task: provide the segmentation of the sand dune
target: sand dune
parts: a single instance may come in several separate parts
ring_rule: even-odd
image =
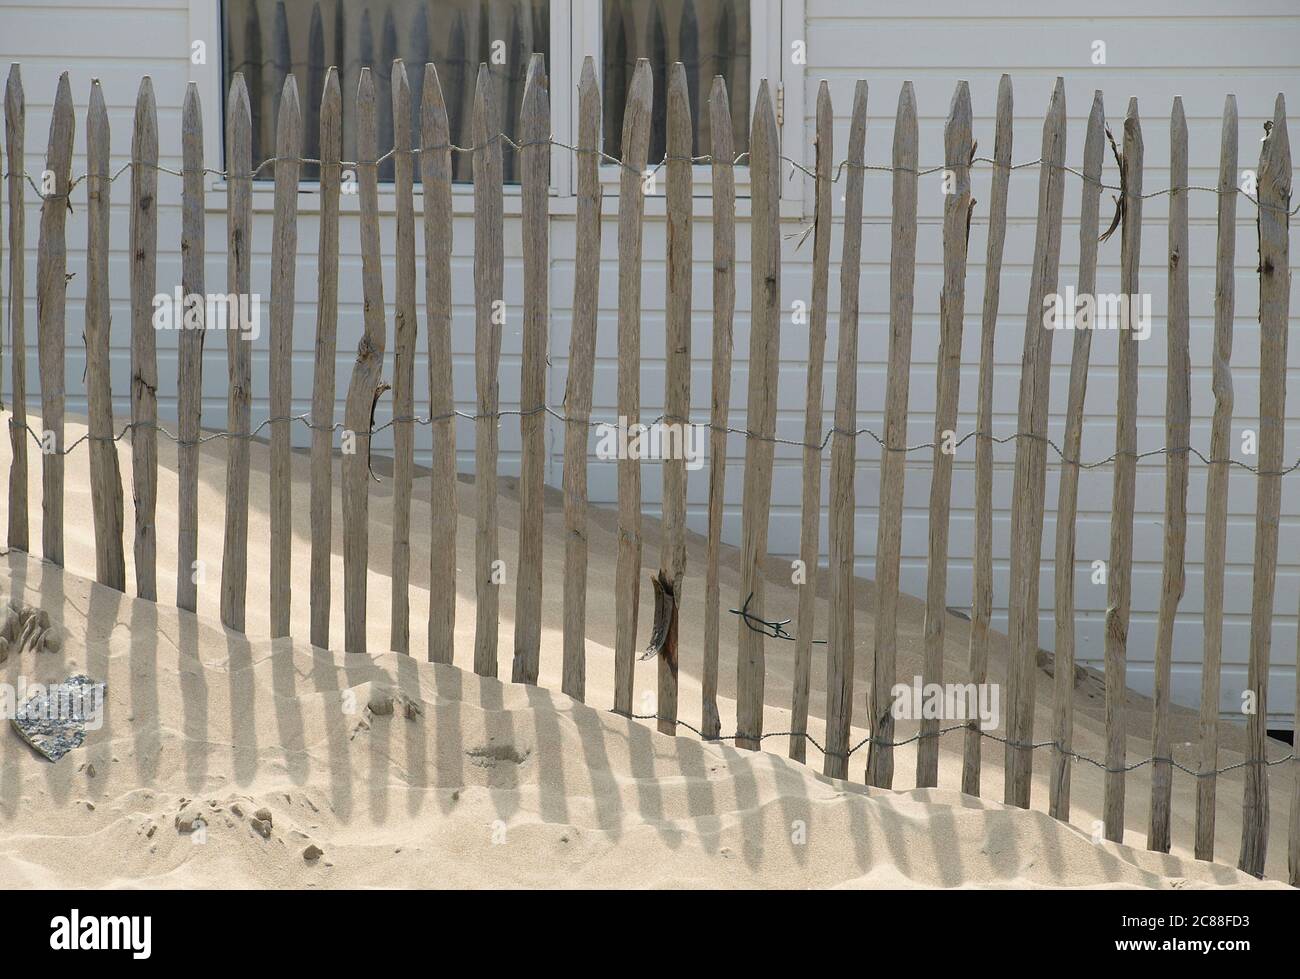
[[[542,685],[534,689],[472,675],[474,527],[465,515],[459,524],[457,666],[424,663],[424,625],[428,604],[428,481],[417,480],[413,531],[412,657],[387,653],[390,484],[375,484],[372,500],[369,657],[313,648],[303,639],[267,640],[267,447],[254,443],[248,637],[224,631],[217,618],[224,493],[224,444],[213,441],[202,452],[200,557],[209,562],[197,616],[175,610],[175,450],[165,439],[160,443],[159,606],[92,584],[94,556],[85,446],[68,456],[67,571],[15,552],[0,562],[0,593],[47,609],[68,637],[62,651],[9,656],[0,679],[47,682],[81,670],[109,682],[105,726],[57,765],[45,762],[8,730],[0,737],[0,886],[891,886],[1261,886],[1228,866],[1190,858],[1195,780],[1175,771],[1173,855],[1144,852],[1149,768],[1129,775],[1126,846],[1093,842],[1101,807],[1101,771],[1076,765],[1071,824],[1000,805],[1002,746],[986,741],[983,800],[960,794],[961,736],[942,740],[939,789],[912,789],[913,746],[896,752],[896,792],[861,786],[865,753],[851,759],[851,782],[824,779],[815,749],[807,767],[786,760],[786,738],[768,738],[759,754],[657,734],[651,724],[612,715],[612,513],[592,510],[587,706],[559,693],[563,535],[557,494],[548,497]],[[683,613],[681,717],[699,724],[699,650],[685,638],[702,634],[703,541],[693,537]],[[293,633],[307,636],[307,457],[296,454]],[[766,730],[788,727],[792,644],[768,642]],[[1099,759],[1103,750],[1100,681],[1090,674],[1079,679],[1076,747]],[[1284,831],[1294,766],[1271,768],[1274,838],[1267,870],[1274,879],[1285,875]],[[1219,859],[1237,857],[1241,770],[1220,778]],[[922,603],[908,598],[901,613],[900,677],[919,672]],[[870,671],[871,584],[858,584],[858,720]],[[721,683],[723,732],[732,730],[736,624],[724,622]],[[1150,703],[1131,695],[1129,754],[1133,761],[1149,755]],[[787,564],[773,562],[768,608],[787,615],[797,606]],[[954,615],[947,635],[946,674],[963,677],[968,625]],[[512,484],[502,481],[502,555],[511,567],[517,516]],[[1194,763],[1195,717],[1179,709],[1174,716],[1175,757]],[[1050,658],[1039,679],[1035,740],[1050,739]],[[826,664],[815,646],[811,731],[821,738]],[[501,673],[509,676],[513,574],[502,592]],[[637,665],[635,709],[653,712],[654,663]],[[333,638],[342,636],[342,573],[336,504]],[[126,492],[128,582],[132,525],[129,445],[120,452]],[[1036,753],[1034,806],[1046,808],[1047,755]],[[32,541],[40,542],[39,456],[32,482]],[[991,678],[1005,676],[1005,639],[997,636],[991,654]],[[1242,736],[1228,731],[1221,765],[1241,760]],[[723,601],[735,599],[737,577],[729,566],[723,576]],[[657,559],[656,524],[647,520],[646,559]],[[472,483],[461,485],[461,513],[472,514]],[[642,597],[644,639],[651,599],[648,583]],[[8,440],[0,449],[0,472],[8,472]]]

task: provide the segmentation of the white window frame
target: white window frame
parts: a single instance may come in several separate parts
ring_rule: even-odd
[[[225,94],[222,90],[223,59],[222,0],[189,0],[190,38],[206,42],[206,63],[189,65],[189,79],[197,84],[202,102],[205,166],[215,170],[224,167],[224,138]],[[573,143],[568,127],[571,116],[565,104],[573,98],[565,94],[576,90],[577,76],[570,76],[573,59],[571,48],[573,4],[582,0],[550,0],[550,39],[551,49],[548,79],[552,102],[552,125],[555,138],[562,143]],[[556,147],[552,150],[551,190],[552,196],[571,196],[573,179],[571,154]],[[254,184],[254,210],[269,210],[273,207],[271,180]],[[453,184],[454,205],[457,211],[466,210],[474,195],[471,183]],[[520,187],[508,184],[504,189],[506,214],[518,214],[520,210]],[[300,210],[313,211],[318,198],[310,193],[320,185],[314,181],[301,181],[301,188],[307,192],[300,200]],[[395,206],[392,184],[380,184],[380,211],[391,212]],[[206,195],[209,209],[225,209],[225,193]],[[225,179],[214,175],[208,190],[225,191]],[[345,212],[357,208],[357,198],[344,197],[340,205]],[[416,210],[422,210],[422,187],[418,182],[415,187]]]
[[[787,8],[792,21],[797,22],[801,32],[803,19],[803,0],[750,0],[751,14],[750,88],[748,103],[752,110],[761,80],[767,77],[774,99],[786,89],[784,36],[790,26],[786,18]],[[603,92],[603,79],[599,76],[603,60],[602,0],[571,0],[573,22],[573,59],[570,70],[575,86],[580,77],[583,59],[590,54],[595,61]],[[802,130],[802,107],[801,86],[788,88],[794,99],[786,102],[784,124],[781,128],[782,153],[789,155],[784,147],[788,132]],[[604,196],[617,196],[620,171],[615,165],[606,163],[599,169]],[[707,164],[693,167],[694,196],[710,196],[711,169]],[[736,168],[736,191],[738,196],[748,197],[750,178],[748,166]],[[568,127],[573,134],[578,132],[578,108],[575,90],[568,109]],[[802,195],[802,182],[782,180],[782,197]],[[667,189],[661,180],[655,196],[663,196]],[[576,185],[570,184],[570,193],[576,193]]]

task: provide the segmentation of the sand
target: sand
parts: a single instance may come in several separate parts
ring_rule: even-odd
[[[456,665],[426,663],[429,480],[417,477],[412,532],[412,657],[388,653],[390,482],[372,485],[369,656],[313,648],[304,638],[268,640],[268,449],[254,443],[247,637],[220,627],[218,601],[224,506],[224,441],[209,442],[202,453],[199,556],[209,562],[197,616],[173,608],[176,557],[175,446],[160,439],[159,606],[96,585],[85,444],[68,456],[65,570],[13,551],[0,560],[0,594],[47,610],[67,636],[62,651],[12,655],[0,668],[0,681],[48,682],[82,670],[109,683],[105,724],[57,765],[40,758],[7,727],[0,735],[0,884],[7,887],[690,886],[1152,887],[1281,886],[1293,764],[1270,768],[1273,837],[1264,883],[1236,871],[1242,770],[1220,778],[1216,864],[1191,859],[1196,780],[1175,771],[1172,855],[1144,851],[1150,767],[1128,776],[1125,846],[1100,841],[1101,771],[1076,764],[1070,824],[1046,816],[1048,751],[1036,751],[1032,811],[1002,806],[1002,746],[986,741],[982,800],[960,794],[962,735],[950,733],[941,742],[939,789],[913,789],[914,745],[897,750],[895,791],[862,786],[865,751],[852,756],[848,782],[823,778],[819,753],[810,746],[808,767],[787,760],[787,738],[773,736],[758,753],[657,733],[652,723],[612,715],[614,513],[592,509],[587,705],[559,693],[563,520],[558,492],[547,490],[542,676],[536,689],[473,675],[473,482],[461,482]],[[690,638],[703,632],[703,539],[691,537],[682,624],[681,718],[698,726],[700,651]],[[294,636],[308,636],[308,457],[295,453]],[[767,642],[766,731],[788,728],[793,643]],[[1103,757],[1102,685],[1089,673],[1077,682],[1076,749]],[[862,722],[870,669],[872,585],[861,580],[857,592],[856,721]],[[899,676],[919,673],[923,603],[906,597],[900,610]],[[734,729],[736,619],[728,616],[723,629],[720,709],[725,734]],[[1150,702],[1129,696],[1129,759],[1150,755]],[[969,624],[954,614],[948,623],[945,669],[949,679],[964,677]],[[501,480],[502,557],[513,566],[518,511],[513,480]],[[768,609],[792,615],[797,603],[786,563],[771,562]],[[821,740],[825,700],[825,652],[814,646],[810,731]],[[1035,740],[1050,740],[1050,656],[1038,672]],[[332,639],[342,642],[342,574],[336,479]],[[502,596],[500,672],[509,677],[514,583],[510,570]],[[1194,765],[1195,715],[1174,710],[1175,757]],[[636,711],[654,712],[654,662],[636,667]],[[119,452],[126,491],[128,591],[133,591],[129,442]],[[33,455],[31,538],[40,549],[39,455]],[[1243,734],[1234,727],[1224,733],[1221,766],[1242,760]],[[724,552],[723,602],[736,598],[735,551]],[[1005,677],[1006,638],[993,636],[989,676]],[[657,521],[645,521],[647,572],[658,557]],[[640,638],[647,636],[652,595],[644,584]],[[7,438],[0,448],[0,473],[10,468]],[[899,737],[915,733],[915,722],[900,721]],[[824,635],[824,598],[814,633]],[[85,431],[72,421],[68,442]]]

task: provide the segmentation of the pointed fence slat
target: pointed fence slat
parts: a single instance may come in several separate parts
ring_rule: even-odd
[[[856,81],[848,139],[841,270],[834,424],[831,446],[829,533],[829,559],[830,605],[827,632],[827,721],[824,774],[841,778],[847,777],[849,740],[852,719],[855,660],[855,636],[854,525],[856,510],[854,478],[856,466],[857,378],[865,146],[868,88],[865,80]]]
[[[1039,180],[1038,216],[1023,353],[1017,430],[1027,436],[1017,439],[1012,501],[1009,615],[1009,660],[1011,681],[1007,697],[1013,708],[1009,716],[1004,793],[1005,803],[1028,809],[1033,758],[1028,743],[1032,740],[1039,616],[1039,579],[1044,518],[1048,400],[1053,330],[1043,328],[1044,300],[1057,292],[1064,192],[1066,135],[1064,82],[1058,76],[1044,122]]]
[[[687,72],[681,61],[670,68],[667,96],[667,303],[665,341],[665,433],[680,432],[680,439],[664,438],[661,557],[658,583],[668,606],[669,621],[657,659],[657,699],[658,731],[670,735],[677,734],[679,625],[686,561],[686,434],[690,424],[691,364],[692,248],[691,232],[693,130]]]
[[[342,524],[344,528],[345,652],[366,652],[370,457],[374,405],[384,389],[381,380],[386,341],[386,331],[378,205],[378,179],[375,88],[371,70],[362,68],[356,97],[357,119],[357,174],[360,209],[360,240],[362,256],[363,327],[346,399],[344,425],[354,440],[353,452],[344,452],[342,463]]]
[[[1069,818],[1075,672],[1075,624],[1074,583],[1079,464],[1093,323],[1082,320],[1083,310],[1070,310],[1065,315],[1075,316],[1065,431],[1058,492],[1054,579],[1055,647],[1053,704],[1053,744],[1049,794],[1049,814],[1065,822]],[[1080,258],[1076,295],[1091,297],[1095,294],[1102,167],[1105,150],[1105,128],[1102,92],[1095,93],[1086,131],[1082,172],[1079,235]]]
[[[1013,88],[1009,74],[1001,77],[998,91],[986,254],[977,404],[977,435],[975,447],[975,521],[971,624],[968,651],[968,680],[978,689],[987,682],[989,634],[993,595],[992,519],[993,499],[993,413],[996,324],[1000,299],[1000,278],[1006,231],[1006,219],[1013,136],[1012,122]],[[975,796],[980,796],[983,737],[978,718],[972,718],[966,726],[963,749],[962,792]]]
[[[1211,431],[1205,514],[1202,680],[1200,702],[1200,764],[1198,772],[1195,841],[1196,859],[1213,860],[1218,757],[1218,737],[1223,639],[1224,581],[1232,422],[1234,404],[1231,368],[1234,311],[1238,156],[1238,119],[1235,95],[1226,96],[1223,115],[1219,178],[1217,188],[1217,230],[1215,320],[1211,381],[1215,404]]]
[[[922,675],[923,684],[942,684],[945,629],[948,613],[946,604],[953,460],[958,407],[968,242],[973,202],[970,177],[972,150],[972,125],[969,86],[965,81],[957,83],[945,129],[945,180],[952,179],[945,189],[943,233],[944,253],[944,280],[940,300],[940,337],[938,355],[937,389],[928,518],[929,535]],[[922,716],[916,758],[916,786],[937,787],[940,719]]]
[[[51,563],[62,567],[64,556],[63,515],[64,493],[64,417],[67,266],[66,227],[75,121],[68,73],[60,75],[53,108],[45,169],[53,176],[53,187],[42,204],[37,272],[37,312],[41,395],[42,445],[49,448],[42,452],[43,488],[42,554]]]
[[[811,302],[808,317],[808,367],[806,387],[800,550],[803,578],[799,590],[789,750],[791,759],[805,761],[812,642],[815,623],[817,575],[820,547],[823,392],[832,218],[833,115],[828,82],[820,83],[816,107],[814,231]]]
[[[456,603],[456,562],[457,502],[455,444],[456,425],[451,356],[451,332],[452,166],[447,109],[435,65],[425,64],[421,113],[422,142],[421,167],[424,214],[426,310],[430,404],[432,439],[430,577],[430,617],[428,629],[428,657],[431,662],[449,663],[453,662]]]
[[[316,333],[312,407],[311,483],[310,638],[312,645],[327,649],[330,643],[333,475],[334,420],[338,307],[339,213],[341,184],[342,100],[337,68],[331,67],[324,79],[319,115],[320,189],[319,237],[318,241]]]
[[[236,72],[229,93],[226,117],[227,219],[227,291],[238,299],[235,309],[228,308],[226,330],[228,378],[226,504],[221,591],[221,621],[236,632],[244,632],[246,603],[249,482],[249,434],[251,421],[251,359],[249,321],[250,312],[252,227],[252,123],[248,91],[242,75]]]
[[[475,89],[472,128],[474,195],[474,272],[476,319],[475,345],[477,416],[475,424],[476,488],[476,627],[474,665],[476,674],[497,676],[499,591],[501,579],[498,570],[497,488],[499,387],[498,372],[503,328],[498,319],[503,301],[504,258],[503,254],[502,149],[497,135],[499,125],[491,78],[486,64],[480,64]]]
[[[1277,95],[1271,127],[1262,145],[1258,173],[1258,224],[1260,295],[1260,400],[1255,552],[1247,690],[1254,692],[1253,710],[1246,715],[1247,745],[1239,869],[1257,876],[1263,875],[1268,841],[1269,803],[1267,760],[1267,702],[1280,515],[1281,475],[1285,438],[1285,411],[1290,282],[1289,221],[1292,165],[1283,94]]]
[[[9,426],[12,460],[9,474],[7,540],[9,548],[25,551],[29,550],[26,385],[25,288],[25,200],[26,188],[24,179],[25,101],[19,64],[11,65],[5,88],[5,142],[7,182],[9,265],[8,321],[10,330],[11,416]]]
[[[620,179],[618,242],[619,255],[617,404],[619,424],[630,437],[631,426],[639,424],[640,400],[640,358],[642,235],[645,187],[644,182],[654,84],[648,59],[638,59],[624,111],[621,145],[623,155]],[[626,714],[632,713],[636,629],[638,613],[641,559],[641,495],[640,460],[629,458],[618,459],[618,546],[614,588],[615,606],[615,671],[614,710]]]
[[[394,315],[393,436],[393,526],[390,625],[390,647],[396,652],[410,653],[410,549],[411,502],[414,471],[414,371],[417,342],[415,226],[413,195],[414,179],[414,159],[412,155],[411,92],[405,64],[400,59],[392,62],[391,87],[391,106],[393,122],[393,187],[396,204],[396,289]]]
[[[1170,850],[1170,814],[1172,790],[1172,767],[1169,722],[1175,618],[1185,587],[1185,559],[1187,528],[1187,499],[1189,472],[1191,395],[1190,390],[1188,231],[1188,132],[1181,97],[1174,98],[1170,127],[1171,152],[1167,268],[1168,280],[1166,390],[1166,477],[1163,564],[1155,657],[1151,792],[1147,849],[1164,853]]]
[[[1110,547],[1108,566],[1108,603],[1105,632],[1105,684],[1106,770],[1103,794],[1103,832],[1108,841],[1122,842],[1124,823],[1126,722],[1125,717],[1127,643],[1131,603],[1133,521],[1136,479],[1138,338],[1132,327],[1133,309],[1128,303],[1122,306],[1118,333],[1118,368],[1114,484],[1112,496]],[[1143,144],[1136,98],[1128,103],[1123,129],[1122,160],[1123,211],[1120,253],[1120,289],[1122,297],[1138,296],[1139,278]]]
[[[176,606],[191,611],[197,610],[198,575],[198,488],[202,402],[202,361],[207,322],[206,303],[200,300],[189,306],[187,297],[185,328],[178,334],[178,436],[177,567]],[[181,263],[182,294],[186,297],[205,296],[205,181],[202,110],[197,82],[188,83],[182,107],[182,205]]]
[[[718,738],[721,733],[717,699],[720,623],[721,616],[719,570],[726,472],[735,298],[735,226],[734,141],[728,95],[724,78],[715,76],[709,98],[711,149],[713,271],[712,276],[713,307],[708,509],[706,556],[705,618],[703,642],[702,697],[702,735],[706,740]]]
[[[108,265],[110,233],[109,122],[101,85],[97,79],[92,82],[87,122],[87,294],[85,324],[86,370],[91,493],[94,524],[97,581],[125,592],[125,565],[123,549],[123,496],[114,430],[109,365],[110,298]]]
[[[874,640],[875,651],[869,722],[872,737],[865,778],[869,785],[888,788],[892,785],[894,725],[890,697],[896,674],[897,615],[907,415],[911,346],[916,243],[918,134],[914,91],[911,82],[905,82],[899,95],[893,141],[892,216],[890,282],[890,329],[883,446],[881,450],[880,502],[876,554],[876,608]]]
[[[291,558],[293,509],[291,461],[292,357],[297,245],[297,204],[302,136],[302,122],[296,82],[291,74],[285,80],[278,107],[276,150],[271,279],[270,341],[270,538],[270,620],[272,637],[289,636],[291,608]]]
[[[131,418],[132,470],[135,505],[134,555],[138,596],[152,601],[157,599],[156,548],[158,381],[156,350],[156,332],[152,321],[156,289],[157,245],[158,134],[156,105],[151,79],[144,76],[137,96],[132,147],[130,240],[131,244]]]
[[[520,521],[512,681],[536,684],[539,673],[542,607],[546,400],[548,289],[548,223],[550,168],[550,111],[544,55],[532,54],[524,90],[519,128],[523,148],[518,152],[522,187],[522,225],[524,294],[520,421],[522,448],[520,486]]]
[[[577,168],[576,239],[573,315],[564,403],[566,416],[563,477],[564,485],[566,542],[563,605],[564,624],[562,678],[562,692],[582,702],[585,697],[585,639],[588,556],[587,519],[587,459],[594,373],[600,263],[602,194],[599,180],[601,105],[593,58],[585,58],[578,89],[579,147],[575,162]]]
[[[750,161],[752,189],[751,325],[748,398],[746,416],[747,432],[742,509],[740,585],[737,608],[764,618],[764,577],[761,566],[767,555],[778,382],[781,315],[780,290],[781,250],[778,208],[780,187],[779,139],[768,81],[763,79],[757,91],[751,129]],[[758,750],[762,737],[765,676],[764,635],[738,616],[737,677],[737,747]]]

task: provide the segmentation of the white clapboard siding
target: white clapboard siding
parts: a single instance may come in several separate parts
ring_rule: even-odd
[[[1015,163],[1032,159],[1054,77],[1066,77],[1067,163],[1078,168],[1094,88],[1114,107],[1136,95],[1145,121],[1146,190],[1169,184],[1168,110],[1181,95],[1188,118],[1190,183],[1214,186],[1224,95],[1238,96],[1242,167],[1251,167],[1277,91],[1300,105],[1300,13],[1293,0],[1242,0],[1226,15],[1221,0],[1098,0],[1086,6],[1054,0],[1028,7],[1013,0],[989,0],[974,17],[967,0],[785,0],[801,8],[808,59],[801,91],[787,85],[785,127],[812,166],[817,82],[829,80],[837,148],[846,145],[854,81],[869,80],[867,162],[887,161],[898,89],[905,79],[916,87],[921,165],[941,163],[943,125],[955,81],[969,80],[979,156],[991,156],[998,79],[1009,71],[1015,84]],[[212,0],[135,0],[127,7],[104,0],[0,2],[0,64],[21,60],[27,96],[27,169],[40,170],[57,74],[69,70],[78,117],[73,173],[85,171],[84,118],[91,77],[100,78],[110,116],[112,170],[127,158],[139,75],[150,73],[157,98],[161,164],[179,170],[181,107],[186,82],[198,72],[188,61],[191,39],[210,35]],[[1011,177],[995,359],[994,428],[1002,436],[1014,431],[1024,309],[1034,244],[1037,172],[1024,168]],[[857,425],[882,430],[888,308],[889,174],[868,171],[865,178]],[[942,257],[939,174],[920,182],[909,445],[932,436]],[[1149,692],[1160,582],[1165,462],[1156,456],[1138,464],[1128,682]],[[1255,501],[1254,479],[1234,469],[1229,489],[1221,707],[1235,712],[1245,678]],[[1189,195],[1190,348],[1192,367],[1192,445],[1209,450],[1216,202],[1212,194]],[[1165,269],[1167,198],[1154,197],[1144,207],[1141,280],[1152,293],[1152,338],[1140,348],[1138,448],[1164,444]],[[1105,468],[1080,474],[1075,602],[1079,664],[1101,666],[1106,589],[1090,582],[1089,563],[1106,555],[1112,475]],[[1300,574],[1300,481],[1300,474],[1283,483],[1269,726],[1290,727]],[[1256,424],[1259,348],[1254,210],[1244,199],[1238,209],[1232,450],[1241,459],[1240,432]],[[1172,691],[1175,702],[1195,704],[1199,688],[1206,467],[1193,459],[1188,498],[1187,588],[1175,622]],[[644,229],[642,416],[650,419],[663,410],[666,277],[664,202],[650,200]],[[559,406],[566,376],[574,276],[574,200],[567,185],[551,204],[547,401]],[[452,339],[456,404],[474,410],[471,200],[465,187],[455,202]],[[976,205],[969,254],[958,433],[973,430],[990,168],[979,164],[971,172]],[[592,418],[616,415],[617,200],[605,198]],[[128,196],[121,181],[113,196],[110,258],[112,387],[117,417],[126,417],[129,374]],[[712,321],[710,201],[694,199],[692,405],[696,420],[707,420]],[[512,315],[504,332],[500,372],[502,409],[518,407],[523,285],[518,191],[506,191],[505,298]],[[356,198],[344,198],[340,226],[338,408],[361,329],[361,273]],[[954,460],[947,604],[968,608],[972,589],[974,440]],[[85,208],[76,199],[68,221],[68,410],[84,413]],[[1082,445],[1084,459],[1105,458],[1114,450],[1116,359],[1115,337],[1100,333],[1093,341]],[[269,415],[270,181],[254,193],[253,289],[263,295],[262,332],[253,357],[253,424]],[[925,593],[929,452],[909,456],[902,529],[901,588],[915,596]],[[293,413],[309,411],[314,349],[315,266],[311,247],[298,257],[292,368]],[[739,201],[734,358],[730,424],[745,427],[750,297],[748,200]],[[783,318],[776,429],[782,438],[803,438],[807,335]],[[794,558],[799,544],[801,452],[794,446],[776,446],[770,549]],[[994,628],[1005,630],[1013,445],[994,448]],[[857,446],[857,572],[874,569],[880,448],[865,437]],[[159,289],[179,283],[180,179],[163,173],[159,181]],[[1039,636],[1050,649],[1057,468],[1049,451]],[[37,404],[35,286],[38,201],[27,195],[28,404]],[[204,425],[222,427],[226,406],[224,342],[208,342],[203,377]],[[209,192],[206,258],[209,287],[225,279],[224,193]],[[783,244],[783,302],[811,299],[811,240],[800,249]],[[731,437],[723,540],[739,541],[744,440]],[[176,420],[176,336],[158,336],[159,411],[165,426]],[[1060,283],[1070,285],[1077,270],[1078,177],[1066,182]],[[1071,344],[1054,343],[1048,435],[1061,440]],[[836,351],[843,182],[835,186],[827,351]],[[612,506],[616,497],[615,465],[591,459],[590,500]],[[688,473],[688,528],[705,533],[707,477]],[[1097,291],[1117,291],[1119,235],[1099,247]],[[554,117],[570,112],[577,75],[550,65]],[[500,472],[519,473],[519,425],[510,418],[501,425]],[[548,418],[546,481],[560,486],[563,428]],[[643,472],[643,510],[659,516],[662,473],[648,463]],[[317,241],[318,200],[300,196],[299,240]],[[1290,398],[1284,458],[1300,457],[1300,399]],[[415,360],[417,413],[427,413],[427,345],[419,341]],[[474,426],[457,422],[458,469],[474,470]],[[381,239],[389,256],[395,239],[391,192],[381,191]],[[829,427],[836,381],[833,353],[825,364],[824,424]],[[415,428],[417,463],[429,465],[430,429]],[[797,203],[783,212],[785,234],[801,229]],[[1107,41],[1107,65],[1091,65],[1092,41]],[[384,261],[384,296],[395,296],[394,262]],[[1102,179],[1115,184],[1118,172],[1108,151]],[[821,483],[825,505],[831,455],[826,451]],[[307,446],[308,430],[293,426],[294,445]],[[1108,191],[1102,197],[1102,222],[1108,224],[1112,207]],[[391,432],[376,438],[376,452],[391,450]],[[204,100],[205,117],[220,118],[221,106]],[[417,308],[424,309],[424,276],[417,276]],[[392,416],[385,398],[376,413],[380,424]],[[805,180],[802,209],[809,212],[813,193]],[[219,58],[217,38],[208,38],[208,58]],[[826,561],[826,512],[822,512],[821,548]],[[1300,365],[1300,344],[1291,344],[1292,367]]]

